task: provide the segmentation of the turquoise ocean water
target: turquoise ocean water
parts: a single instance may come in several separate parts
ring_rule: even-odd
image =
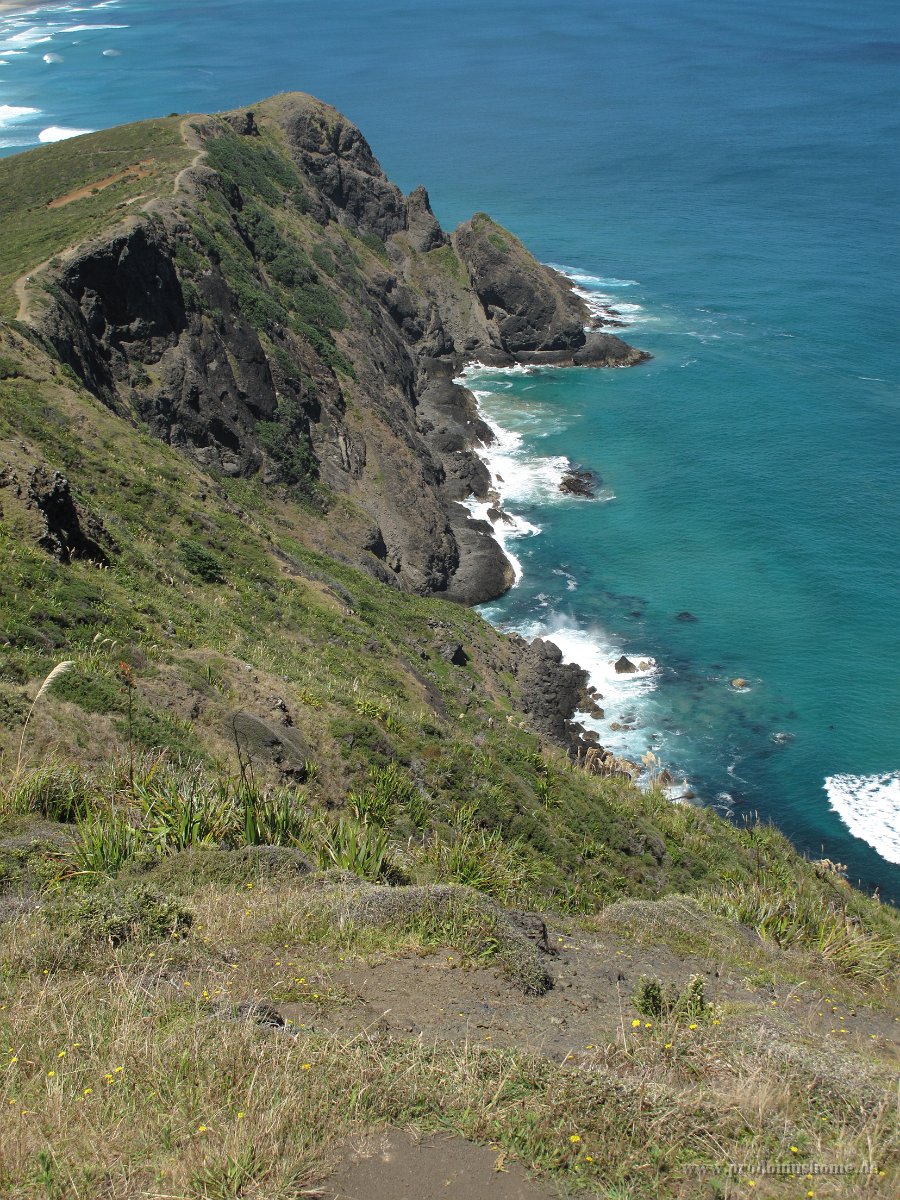
[[[892,1],[649,0],[618,6],[591,0],[415,3],[411,0],[182,3],[112,0],[52,7],[0,19],[0,153],[86,129],[173,111],[212,111],[290,89],[309,90],[339,107],[362,127],[389,174],[407,190],[424,181],[445,227],[481,208],[515,230],[540,258],[570,271],[596,304],[617,307],[628,339],[653,353],[654,361],[631,371],[480,372],[470,379],[500,437],[490,455],[506,505],[527,532],[507,543],[522,568],[519,585],[485,613],[498,624],[555,635],[568,654],[591,668],[619,730],[603,737],[631,755],[653,750],[706,801],[740,816],[754,810],[775,820],[804,850],[848,863],[852,878],[900,897],[900,492],[900,364],[897,343],[900,20]],[[603,478],[597,501],[563,499],[556,485],[567,460],[592,468]],[[609,663],[622,651],[653,665],[628,684],[616,679]]]

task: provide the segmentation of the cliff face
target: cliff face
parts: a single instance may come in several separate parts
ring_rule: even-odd
[[[181,173],[174,191],[46,270],[51,302],[39,317],[40,331],[86,386],[117,412],[137,418],[214,474],[261,477],[310,504],[314,541],[406,590],[474,603],[500,594],[512,581],[510,566],[484,523],[472,521],[458,500],[487,492],[487,474],[472,447],[489,439],[471,394],[452,380],[465,361],[629,366],[646,357],[610,334],[585,333],[586,308],[563,277],[539,264],[513,236],[480,213],[449,236],[439,227],[422,187],[406,197],[387,179],[360,131],[334,109],[300,94],[277,97],[250,111],[187,120],[183,135],[198,150],[194,165]],[[340,500],[341,520],[330,517]]]

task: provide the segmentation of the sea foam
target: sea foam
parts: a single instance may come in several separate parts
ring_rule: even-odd
[[[71,128],[59,126],[50,126],[40,131],[38,138],[41,143],[49,143],[56,142],[94,132],[94,130],[90,129]]]
[[[469,365],[456,381],[471,389],[478,403],[479,415],[492,431],[494,441],[477,449],[488,468],[492,487],[492,497],[483,501],[471,497],[466,505],[474,517],[490,521],[489,512],[500,510],[501,518],[492,522],[494,534],[514,569],[516,587],[523,581],[523,565],[509,544],[517,539],[540,534],[541,529],[513,511],[515,506],[538,502],[573,503],[558,487],[572,464],[565,456],[540,456],[527,448],[523,435],[500,424],[492,410],[491,398],[508,396],[521,377],[536,374],[533,367],[490,368],[477,363]],[[602,719],[578,712],[575,719],[599,734],[603,746],[617,755],[634,760],[662,745],[658,731],[643,724],[641,712],[645,700],[658,686],[660,671],[654,657],[629,650],[627,656],[639,669],[630,673],[616,673],[615,664],[624,651],[622,643],[598,628],[586,629],[553,611],[552,597],[542,594],[535,598],[546,614],[540,618],[503,626],[528,638],[545,637],[558,645],[566,662],[579,664],[588,672],[590,684],[601,694]],[[562,568],[552,573],[565,581],[567,593],[577,589],[577,580]],[[615,499],[612,491],[600,494],[599,500]],[[485,615],[490,619],[490,606],[485,606]]]
[[[22,118],[39,113],[39,109],[29,107],[0,104],[0,128],[9,123]]]
[[[881,774],[863,775],[841,774],[827,777],[824,784],[831,808],[839,815],[852,834],[868,843],[887,861],[900,865],[900,771]]]
[[[603,746],[617,755],[636,761],[647,751],[659,751],[660,739],[657,731],[643,723],[642,714],[647,698],[657,689],[661,672],[656,660],[651,656],[629,651],[626,657],[639,668],[633,673],[616,673],[615,664],[623,652],[622,644],[599,628],[584,629],[557,614],[547,620],[522,623],[515,628],[524,637],[549,639],[562,651],[564,663],[577,663],[588,672],[589,682],[599,693],[598,702],[604,713],[603,719],[579,711],[574,718],[587,728],[596,731]]]

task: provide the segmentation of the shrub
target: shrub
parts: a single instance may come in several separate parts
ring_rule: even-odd
[[[897,946],[895,940],[866,927],[860,919],[848,913],[842,905],[826,900],[818,890],[796,881],[780,880],[773,884],[760,881],[729,883],[699,898],[708,909],[732,920],[754,928],[763,940],[774,942],[783,949],[795,948],[813,952],[845,974],[870,985],[888,977],[894,972],[897,960]]]
[[[68,895],[53,902],[46,907],[44,914],[46,921],[69,929],[74,941],[102,941],[117,946],[127,941],[158,940],[185,935],[193,922],[193,914],[177,898],[144,885],[133,885],[124,889],[106,888]]]
[[[386,826],[394,820],[398,807],[409,805],[417,793],[417,788],[396,761],[381,767],[376,765],[370,768],[368,785],[361,791],[348,795],[348,802],[356,819],[363,822]]]
[[[191,539],[183,539],[178,546],[179,557],[189,572],[203,581],[209,583],[219,583],[224,582],[225,578],[222,567],[218,559],[199,543]]]
[[[680,990],[673,983],[665,987],[657,977],[641,976],[632,998],[636,1010],[643,1015],[658,1020],[666,1017],[694,1021],[708,1018],[712,1012],[712,1005],[705,1000],[705,985],[701,975],[692,975],[685,986]]]
[[[274,794],[264,795],[251,787],[243,787],[239,793],[237,802],[243,818],[242,825],[244,842],[248,845],[286,846],[303,839],[308,827],[307,815],[302,805],[302,798],[299,794],[284,790]]]
[[[281,396],[279,400],[275,421],[257,421],[256,430],[258,441],[277,471],[280,481],[303,496],[313,494],[318,477],[318,463],[309,441],[308,422],[298,399]]]
[[[31,813],[38,814],[49,820],[64,822],[75,821],[86,812],[91,785],[87,776],[76,767],[57,763],[50,763],[21,773],[6,786],[0,797],[0,811],[11,813]]]
[[[196,780],[179,781],[171,778],[143,795],[144,801],[150,801],[144,818],[148,839],[162,852],[173,852],[207,844],[214,844],[226,839],[234,827],[234,815],[226,789],[204,787]]]
[[[131,824],[126,816],[118,814],[93,813],[78,821],[79,837],[67,856],[79,874],[96,876],[103,875],[113,876],[145,846],[145,840],[140,831]]]
[[[322,868],[337,867],[370,880],[380,879],[390,872],[392,865],[389,853],[389,841],[387,833],[347,816],[339,816],[330,826],[320,827],[317,851],[319,863]]]

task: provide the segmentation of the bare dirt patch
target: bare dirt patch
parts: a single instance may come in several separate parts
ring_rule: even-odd
[[[120,181],[144,178],[149,174],[149,169],[152,165],[152,160],[148,159],[109,176],[68,193],[49,202],[47,208],[54,209],[63,207],[71,203],[97,193]]]
[[[519,987],[494,968],[467,965],[455,949],[352,965],[329,972],[330,985],[351,999],[326,1011],[303,1000],[276,1005],[290,1026],[343,1036],[374,1035],[460,1043],[479,1043],[496,1048],[525,1049],[560,1062],[590,1057],[597,1046],[630,1040],[637,1015],[632,998],[640,976],[653,976],[681,990],[694,974],[703,977],[706,1000],[729,1013],[726,1022],[771,1027],[800,1024],[812,1038],[832,1043],[865,1044],[874,1034],[881,1042],[896,1042],[899,1026],[889,1015],[827,999],[808,986],[777,990],[751,985],[740,971],[704,957],[677,954],[663,946],[639,947],[585,933],[566,936],[552,930],[551,943],[557,950],[546,959],[555,985],[543,996],[525,996]]]
[[[501,1151],[479,1146],[458,1137],[434,1136],[418,1142],[405,1132],[388,1130],[380,1134],[355,1140],[346,1146],[346,1158],[334,1176],[309,1194],[324,1200],[448,1200],[486,1200],[557,1200],[558,1194],[539,1187],[527,1179],[522,1169],[515,1164],[507,1164]]]

